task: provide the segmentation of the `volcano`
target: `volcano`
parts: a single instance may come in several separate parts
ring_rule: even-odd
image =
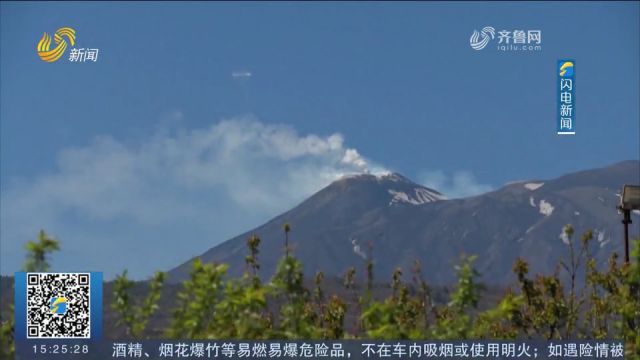
[[[261,238],[259,261],[261,265],[260,274],[265,279],[271,276],[284,252],[284,223],[290,224],[289,243],[293,254],[304,264],[305,274],[311,276],[318,271],[338,276],[353,266],[361,276],[366,262],[369,258],[374,264],[374,275],[377,280],[387,281],[398,266],[408,272],[416,260],[420,261],[425,278],[433,284],[449,284],[455,280],[453,267],[462,254],[478,255],[476,266],[484,282],[499,285],[509,283],[514,279],[510,269],[516,258],[521,257],[528,261],[532,272],[552,273],[559,260],[568,254],[567,238],[561,235],[564,225],[573,224],[578,242],[580,234],[589,229],[594,232],[593,249],[597,261],[605,262],[612,252],[623,253],[623,229],[616,209],[623,184],[640,184],[640,161],[631,160],[600,168],[573,173],[554,179],[513,182],[495,191],[464,199],[448,199],[436,190],[422,186],[397,173],[391,173],[379,176],[365,174],[345,177],[332,183],[295,207],[260,226],[211,248],[198,257],[204,262],[228,263],[230,276],[239,276],[245,271],[246,239],[255,234]],[[193,258],[169,272],[169,280],[177,282],[187,279]],[[640,212],[632,214],[631,237],[640,235]]]

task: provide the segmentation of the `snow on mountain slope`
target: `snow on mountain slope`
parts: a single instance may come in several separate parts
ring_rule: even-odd
[[[521,256],[531,265],[530,272],[552,273],[558,261],[568,255],[567,241],[561,231],[567,223],[575,228],[574,241],[579,241],[581,233],[590,229],[594,230],[593,253],[598,262],[605,265],[613,251],[620,253],[623,246],[621,216],[614,207],[619,201],[613,194],[613,189],[619,189],[624,184],[640,184],[640,162],[633,160],[544,180],[544,186],[531,190],[523,185],[543,182],[533,179],[470,198],[447,200],[439,192],[420,185],[398,174],[392,173],[380,175],[365,174],[345,177],[330,184],[290,210],[261,225],[224,242],[212,238],[212,247],[196,257],[205,262],[228,263],[230,276],[241,276],[246,268],[246,239],[256,233],[263,241],[260,248],[260,276],[266,279],[273,274],[283,253],[283,223],[291,224],[290,245],[304,265],[305,275],[323,271],[326,275],[341,276],[351,267],[359,267],[369,256],[375,263],[376,279],[387,279],[396,268],[410,269],[415,260],[421,261],[426,279],[435,284],[449,284],[457,280],[452,266],[462,253],[478,255],[477,268],[486,283],[507,284],[515,279],[511,271],[514,259]],[[170,271],[170,281],[175,282],[188,278],[194,257]],[[639,235],[640,214],[633,212],[634,221],[629,230],[632,238]]]
[[[550,216],[553,212],[555,208],[548,202],[543,199],[539,203],[539,212],[544,215],[546,216]]]
[[[524,187],[529,190],[534,191],[543,186],[545,184],[543,183],[528,183],[524,184]]]
[[[389,188],[388,193],[393,196],[389,204],[390,206],[401,202],[408,203],[414,205],[419,205],[427,203],[446,199],[445,197],[439,194],[430,191],[424,188],[415,188],[413,196],[401,191],[397,191]]]

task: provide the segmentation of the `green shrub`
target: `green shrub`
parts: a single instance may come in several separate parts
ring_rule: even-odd
[[[626,342],[626,359],[640,359],[640,239],[634,240],[631,264],[620,264],[616,254],[612,255],[605,269],[598,269],[590,248],[593,233],[586,231],[578,244],[574,244],[574,229],[567,225],[564,230],[568,243],[568,260],[562,260],[554,273],[529,276],[529,265],[522,259],[516,259],[513,268],[516,282],[494,306],[481,310],[477,309],[483,287],[476,281],[479,275],[473,266],[476,256],[463,257],[455,268],[458,280],[447,303],[435,304],[431,298],[430,290],[422,275],[419,262],[412,267],[413,285],[403,282],[403,270],[398,268],[391,276],[390,295],[380,300],[373,299],[373,262],[369,256],[366,262],[366,278],[362,294],[358,290],[354,267],[348,270],[344,278],[347,299],[334,294],[327,295],[323,287],[324,274],[316,273],[314,289],[305,288],[303,265],[293,254],[289,246],[290,225],[286,224],[284,228],[284,254],[269,282],[263,284],[258,273],[260,266],[258,259],[260,239],[254,235],[247,240],[249,252],[245,260],[247,266],[244,276],[234,280],[227,276],[227,265],[194,261],[189,279],[182,284],[166,335],[173,338],[214,339],[350,339],[359,337],[373,339],[513,339],[522,338],[545,339],[621,339]],[[130,337],[144,337],[149,320],[157,310],[164,277],[164,273],[157,273],[150,282],[148,293],[138,305],[131,294],[133,283],[124,271],[114,282],[114,298],[112,307],[120,316],[119,323]],[[41,230],[37,242],[28,242],[26,269],[30,271],[46,271],[49,267],[47,256],[60,247]],[[0,326],[0,355],[7,357],[13,353],[13,319],[5,319]],[[347,332],[344,324],[349,310],[356,315],[355,333]],[[570,280],[565,285],[562,280],[566,277]],[[577,278],[584,273],[584,279]]]

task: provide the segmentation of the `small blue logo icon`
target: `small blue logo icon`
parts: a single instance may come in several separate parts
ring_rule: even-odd
[[[56,314],[62,315],[66,313],[67,307],[67,299],[64,297],[54,297],[50,299],[50,309],[51,313]]]
[[[572,77],[574,74],[574,66],[573,62],[569,61],[564,61],[566,62],[561,63],[559,69],[559,76],[564,77]]]

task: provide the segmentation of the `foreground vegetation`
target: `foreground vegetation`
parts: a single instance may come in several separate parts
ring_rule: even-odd
[[[587,231],[576,241],[572,226],[566,226],[564,232],[569,241],[567,259],[560,262],[554,274],[529,275],[528,264],[522,259],[516,259],[513,268],[515,283],[495,305],[481,311],[477,307],[482,294],[482,287],[477,280],[479,275],[473,266],[475,256],[462,257],[456,269],[458,281],[448,303],[436,304],[417,262],[410,271],[410,276],[403,276],[403,269],[397,269],[391,276],[389,297],[379,300],[372,297],[373,263],[368,261],[362,283],[358,283],[355,267],[345,272],[343,284],[348,296],[325,293],[323,272],[315,274],[315,286],[305,287],[303,267],[287,247],[291,226],[284,224],[284,255],[270,281],[264,283],[259,276],[259,237],[253,236],[247,240],[246,270],[243,277],[235,279],[226,276],[227,266],[223,264],[204,264],[195,260],[189,279],[184,282],[165,335],[170,338],[233,339],[473,339],[480,338],[503,339],[624,339],[627,359],[640,359],[640,239],[635,240],[630,264],[621,263],[615,253],[604,268],[599,269],[590,249],[593,238],[591,231]],[[131,338],[146,337],[145,330],[151,316],[156,312],[165,277],[164,273],[157,273],[149,283],[149,289],[143,300],[137,302],[131,294],[132,282],[125,271],[115,279],[112,308],[119,314],[119,324]],[[41,232],[38,239],[27,244],[28,255],[25,271],[46,271],[48,267],[47,255],[59,248],[58,242]],[[0,331],[0,357],[10,357],[13,351],[13,319],[2,320]],[[356,314],[354,324],[347,324],[347,311]]]

